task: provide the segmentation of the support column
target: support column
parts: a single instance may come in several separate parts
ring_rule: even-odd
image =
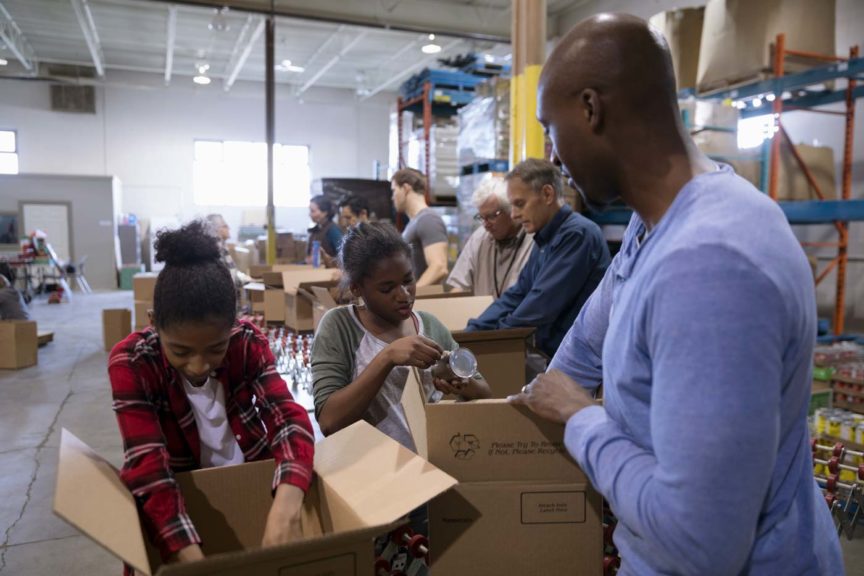
[[[275,211],[274,194],[274,167],[275,117],[275,45],[274,41],[275,33],[275,18],[272,14],[266,17],[265,48],[266,52],[265,61],[265,91],[267,160],[267,206],[266,210],[267,224],[267,265],[275,265],[276,253]]]
[[[536,119],[537,89],[540,74],[545,58],[546,28],[546,0],[513,0],[512,9],[512,37],[511,123],[510,134],[511,138],[510,159],[511,166],[527,158],[545,158],[545,139],[542,127]]]

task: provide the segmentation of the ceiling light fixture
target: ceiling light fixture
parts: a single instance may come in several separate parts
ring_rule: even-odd
[[[4,58],[0,58],[0,66],[7,66],[8,64],[8,60]]]
[[[435,54],[441,52],[442,47],[434,42],[435,38],[435,34],[429,34],[428,38],[430,42],[426,44],[421,47],[421,51],[426,54]]]
[[[292,64],[291,60],[285,58],[280,64],[275,67],[278,69],[284,71],[292,72],[297,73],[301,73],[305,71],[305,68],[301,66],[297,66]]]
[[[202,74],[200,74],[193,77],[193,82],[200,85],[208,85],[211,83],[211,79],[207,76]]]

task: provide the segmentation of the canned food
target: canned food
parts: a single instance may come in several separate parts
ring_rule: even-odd
[[[824,408],[818,408],[815,412],[815,426],[817,435],[823,435],[826,431],[827,425],[828,409]]]
[[[840,436],[841,428],[841,421],[839,417],[835,416],[831,416],[828,420],[826,429],[828,435],[836,438]]]
[[[855,438],[855,431],[856,427],[854,421],[850,418],[846,418],[841,421],[840,432],[839,438],[850,442],[854,442]]]
[[[860,423],[856,428],[855,438],[854,442],[859,445],[864,445],[864,423]]]

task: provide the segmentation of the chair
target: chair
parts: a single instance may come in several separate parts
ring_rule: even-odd
[[[85,265],[88,257],[86,254],[76,263],[71,263],[66,265],[65,270],[67,280],[74,281],[82,293],[91,293],[92,290],[87,281],[84,272]]]

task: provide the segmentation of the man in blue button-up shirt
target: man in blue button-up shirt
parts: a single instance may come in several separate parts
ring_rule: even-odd
[[[610,261],[610,255],[601,231],[596,224],[576,213],[562,201],[563,182],[559,169],[548,160],[530,159],[516,165],[506,177],[512,218],[529,233],[533,233],[536,246],[516,283],[505,292],[478,318],[469,321],[468,330],[488,330],[521,327],[536,327],[535,346],[551,358],[585,302],[600,282]]]

